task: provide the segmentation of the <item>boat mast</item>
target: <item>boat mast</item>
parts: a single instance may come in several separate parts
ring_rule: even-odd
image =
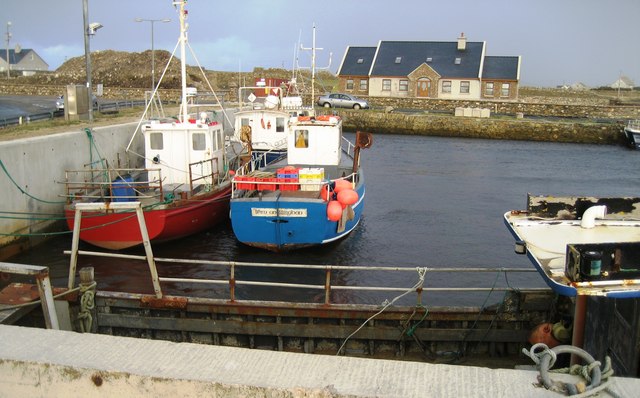
[[[315,84],[316,62],[316,50],[323,50],[323,48],[316,48],[316,27],[314,22],[313,26],[312,41],[312,48],[306,48],[301,45],[300,48],[302,50],[311,50],[312,54],[311,59],[312,57],[311,66],[311,103],[314,104],[315,92]],[[330,53],[329,58],[329,65],[324,68],[319,69],[330,69],[332,53]]]
[[[187,26],[186,19],[189,12],[184,8],[188,0],[182,0],[178,2],[180,7],[179,13],[180,29],[180,51],[181,69],[182,95],[179,116],[180,121],[184,123],[188,120],[187,95],[186,84],[187,81],[186,76],[186,58]],[[173,2],[175,6],[177,3]]]

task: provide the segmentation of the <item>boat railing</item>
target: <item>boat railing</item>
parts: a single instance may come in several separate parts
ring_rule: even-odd
[[[189,171],[190,191],[194,192],[194,182],[203,181],[207,184],[216,185],[221,182],[218,163],[218,158],[211,158],[205,160],[192,163],[189,164]]]
[[[163,295],[162,284],[186,286],[190,285],[194,287],[188,289],[190,297],[198,297],[198,291],[208,299],[214,290],[212,286],[225,286],[227,291],[216,291],[217,298],[234,302],[252,301],[252,290],[257,287],[297,290],[308,290],[309,298],[303,295],[296,295],[301,302],[316,302],[320,300],[326,305],[337,304],[336,297],[331,293],[344,292],[413,293],[420,303],[425,292],[434,292],[458,294],[465,293],[483,293],[514,291],[531,291],[550,292],[549,287],[512,287],[509,283],[508,275],[523,273],[536,273],[536,269],[528,268],[481,267],[410,267],[388,266],[360,266],[289,264],[166,258],[156,257],[149,261],[148,256],[77,250],[77,255],[133,260],[149,263],[154,290],[160,299]],[[380,286],[347,284],[340,276],[345,272],[355,272],[368,274],[383,273],[389,277],[380,279],[376,275],[375,280],[407,280],[406,286]],[[198,266],[199,274],[203,274],[202,269],[209,268],[210,274],[220,275],[222,270],[226,275],[212,278],[179,277],[163,276],[156,267],[160,265],[165,265],[170,269],[176,265],[189,266]],[[472,287],[464,286],[443,286],[443,278],[437,278],[436,274],[460,275],[460,273],[486,275],[486,286],[481,285]],[[291,276],[284,280],[265,280],[259,275],[287,275],[297,272],[308,276],[304,278],[305,283],[292,282]],[[262,269],[266,271],[253,274],[247,269]],[[248,287],[246,291],[238,292],[238,287]],[[499,278],[503,278],[507,282],[495,283]],[[240,275],[256,275],[255,278],[247,277],[240,277]],[[371,277],[362,276],[361,280],[372,280]],[[404,274],[409,277],[391,277],[395,275]],[[460,280],[458,276],[445,280]],[[172,291],[171,296],[180,296]],[[316,282],[306,283],[312,278]],[[64,253],[74,255],[70,250]],[[198,284],[204,289],[197,289]],[[322,297],[317,293],[322,291]]]
[[[350,157],[353,158],[355,153],[355,146],[353,143],[343,136],[342,139],[341,143],[341,147],[342,151]]]
[[[640,130],[640,119],[636,119],[634,120],[629,120],[627,126],[630,129],[636,130]]]
[[[65,190],[64,196],[68,203],[80,201],[135,201],[150,198],[163,198],[163,192],[161,169],[109,168],[92,168],[79,170],[65,170]]]

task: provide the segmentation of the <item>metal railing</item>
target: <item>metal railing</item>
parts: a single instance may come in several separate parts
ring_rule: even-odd
[[[65,170],[65,189],[65,196],[69,202],[76,200],[111,200],[115,199],[126,200],[137,200],[154,197],[163,198],[163,191],[161,169],[136,169],[126,168],[112,169],[108,168],[104,169],[93,168],[81,170]]]
[[[17,125],[28,124],[35,121],[47,120],[51,120],[57,117],[64,117],[64,111],[55,110],[43,112],[14,116],[4,118],[0,118],[0,128]],[[103,113],[116,112],[123,108],[130,108],[138,106],[145,106],[145,100],[123,100],[121,101],[103,102],[98,104],[96,108],[97,111]]]

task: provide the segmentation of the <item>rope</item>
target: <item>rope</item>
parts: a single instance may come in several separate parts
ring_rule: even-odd
[[[96,282],[94,282],[89,285],[85,286],[80,286],[81,297],[80,298],[80,309],[77,318],[79,326],[80,332],[85,333],[90,332],[92,327],[93,321],[92,312],[95,308],[95,292]]]
[[[372,320],[383,312],[401,298],[414,291],[423,285],[427,268],[423,268],[417,267],[416,270],[418,274],[419,278],[418,282],[414,286],[390,301],[386,300],[382,303],[383,308],[363,322],[358,328],[347,337],[337,351],[336,355],[339,355],[342,351],[349,339],[362,329],[368,322]]]
[[[538,379],[541,385],[550,390],[567,394],[576,398],[589,397],[594,395],[601,391],[605,390],[615,398],[620,396],[610,389],[611,383],[610,377],[613,376],[613,370],[611,366],[611,359],[607,356],[605,359],[605,366],[600,370],[601,363],[595,359],[585,351],[577,347],[565,345],[558,346],[551,349],[543,343],[539,343],[532,346],[530,350],[523,349],[522,352],[533,360],[540,373]],[[578,355],[588,363],[583,366],[579,365],[575,365],[565,368],[550,370],[556,362],[557,354],[568,353]],[[563,373],[582,376],[587,383],[580,381],[576,383],[565,383],[554,381],[549,377],[549,372],[556,373]]]
[[[49,201],[38,198],[32,195],[27,192],[20,186],[18,184],[11,175],[8,171],[4,164],[2,160],[0,158],[0,166],[9,179],[18,190],[23,194],[35,200],[43,203],[52,204],[62,204],[67,203],[64,201]]]

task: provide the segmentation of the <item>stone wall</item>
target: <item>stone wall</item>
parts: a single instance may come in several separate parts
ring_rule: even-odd
[[[564,122],[509,118],[477,118],[434,115],[416,115],[396,113],[387,113],[371,111],[339,111],[338,114],[344,118],[344,130],[349,131],[366,131],[374,133],[458,137],[493,139],[524,140],[581,143],[626,145],[622,123],[601,123],[569,121]]]

